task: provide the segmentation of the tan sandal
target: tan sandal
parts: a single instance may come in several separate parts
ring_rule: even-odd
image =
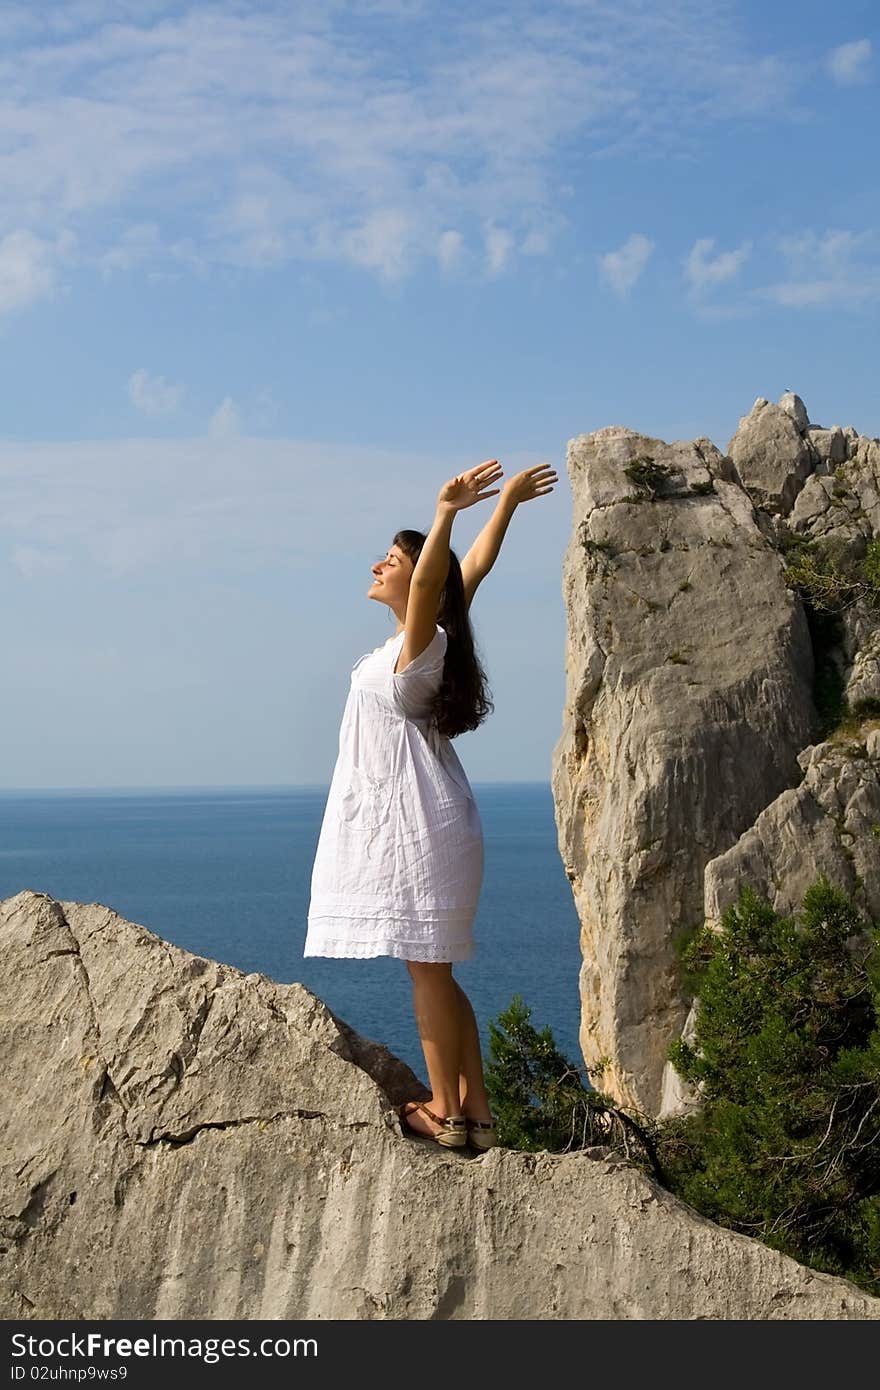
[[[402,1131],[405,1135],[434,1140],[441,1146],[449,1148],[462,1148],[468,1143],[467,1122],[464,1115],[441,1117],[435,1114],[422,1102],[410,1101],[399,1107],[397,1111]],[[442,1127],[435,1135],[427,1134],[408,1125],[406,1117],[420,1109],[432,1120]]]
[[[466,1122],[467,1128],[467,1140],[470,1145],[479,1152],[485,1152],[498,1144],[495,1121],[485,1122],[479,1121],[468,1118]]]

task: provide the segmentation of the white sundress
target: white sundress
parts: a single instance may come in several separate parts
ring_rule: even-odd
[[[368,958],[383,955],[424,962],[447,962],[468,959],[474,952],[473,925],[483,878],[484,850],[481,819],[467,776],[449,738],[439,733],[429,711],[441,683],[448,635],[438,623],[434,637],[423,652],[400,673],[393,672],[404,639],[404,629],[355,663],[340,730],[339,749],[326,804],[313,867],[304,956]]]

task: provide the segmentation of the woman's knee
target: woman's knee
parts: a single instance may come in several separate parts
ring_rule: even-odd
[[[414,982],[420,982],[429,983],[451,978],[452,962],[424,962],[407,960],[406,964],[410,975]]]

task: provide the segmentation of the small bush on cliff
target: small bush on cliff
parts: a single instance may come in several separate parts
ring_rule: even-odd
[[[652,456],[636,457],[625,467],[623,471],[635,485],[653,500],[661,491],[671,476],[669,466],[656,462]]]
[[[588,1069],[567,1060],[558,1050],[549,1026],[538,1032],[530,1022],[531,1012],[517,993],[507,1010],[489,1022],[490,1060],[486,1070],[487,1092],[498,1130],[499,1143],[518,1150],[564,1152],[598,1145],[618,1150],[635,1163],[659,1175],[650,1127],[617,1108],[609,1097],[591,1087]],[[592,1072],[598,1079],[602,1068]]]
[[[799,590],[815,609],[838,614],[858,600],[874,608],[880,607],[880,539],[874,539],[867,544],[865,555],[857,559],[851,544],[839,537],[829,537],[819,541],[797,534],[787,545],[786,582]]]
[[[688,1117],[666,1122],[660,1131],[659,1154],[667,1183],[683,1199],[718,1223],[756,1238],[813,1267],[849,1277],[874,1294],[880,1294],[880,932],[865,924],[850,901],[823,876],[806,892],[798,918],[779,915],[748,887],[723,916],[721,932],[699,931],[685,951],[685,963],[698,983],[694,1046],[678,1041],[669,1054],[681,1077],[702,1090],[702,1108]]]

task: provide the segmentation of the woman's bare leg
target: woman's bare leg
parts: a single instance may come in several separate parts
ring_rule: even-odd
[[[470,1000],[457,981],[453,981],[457,992],[461,1019],[461,1059],[459,1083],[459,1100],[461,1112],[476,1120],[487,1121],[492,1120],[485,1085],[478,1027]]]
[[[460,1078],[462,1067],[462,1015],[459,1003],[457,983],[453,980],[451,963],[429,963],[406,961],[412,979],[415,1016],[433,1097],[426,1104],[443,1118],[461,1113]],[[415,1111],[406,1118],[409,1125],[433,1136],[439,1127],[421,1111]]]
[[[478,1028],[472,1006],[466,994],[452,975],[451,963],[424,963],[408,961],[407,966],[412,979],[415,1014],[432,1093],[428,1106],[441,1116],[462,1113],[473,1119],[488,1121],[492,1118],[486,1093]],[[422,1112],[413,1112],[407,1122],[426,1133],[435,1133],[438,1127]]]

